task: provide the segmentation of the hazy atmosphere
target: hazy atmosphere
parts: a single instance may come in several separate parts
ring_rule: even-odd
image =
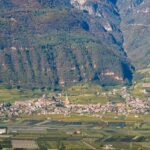
[[[0,150],[150,150],[150,35],[150,0],[0,0]]]

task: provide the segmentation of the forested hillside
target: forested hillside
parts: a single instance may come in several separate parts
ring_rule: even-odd
[[[80,82],[95,82],[102,85],[111,85],[129,83],[132,79],[132,67],[123,48],[123,36],[120,27],[120,16],[115,1],[107,0],[100,1],[96,0],[95,1],[83,0],[54,0],[21,0],[0,0],[0,80],[1,84],[5,84],[30,88],[39,87],[45,87],[54,88],[66,85],[69,85]]]

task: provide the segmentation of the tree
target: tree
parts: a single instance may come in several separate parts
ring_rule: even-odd
[[[61,150],[66,150],[66,148],[63,142],[59,141],[58,144],[58,149]]]

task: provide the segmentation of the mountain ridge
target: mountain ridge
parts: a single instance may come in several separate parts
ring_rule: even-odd
[[[148,0],[128,0],[124,1],[122,0],[118,0],[117,3],[118,8],[120,13],[121,19],[121,29],[123,33],[124,39],[124,47],[127,52],[129,57],[132,61],[138,70],[139,69],[143,68],[150,64],[150,44],[149,40],[150,40],[149,36],[150,32],[150,21],[149,17],[150,13],[150,1]]]

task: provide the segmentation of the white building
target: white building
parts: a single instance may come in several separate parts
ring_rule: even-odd
[[[7,132],[7,128],[5,127],[0,127],[0,135],[8,133]]]

